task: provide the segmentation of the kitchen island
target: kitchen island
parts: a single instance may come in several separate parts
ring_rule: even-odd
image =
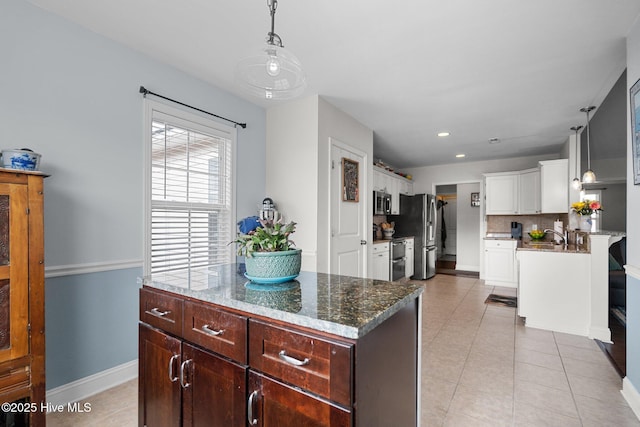
[[[622,238],[625,233],[602,231],[595,233],[583,233],[584,244],[578,245],[557,245],[550,242],[524,242],[518,245],[517,256],[519,267],[518,300],[518,316],[526,318],[525,326],[584,336],[606,342],[611,342],[611,334],[608,324],[609,305],[608,300],[608,249],[611,243]]]
[[[207,425],[234,426],[254,425],[269,426],[353,426],[418,425],[420,395],[421,285],[307,272],[303,272],[293,281],[277,285],[257,285],[245,279],[243,263],[155,274],[144,279],[140,295],[140,332],[139,425],[190,425],[205,421]]]

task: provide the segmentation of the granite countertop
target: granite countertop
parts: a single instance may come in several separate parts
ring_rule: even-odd
[[[590,251],[578,245],[572,244],[567,245],[566,248],[564,244],[556,244],[552,241],[543,241],[539,242],[529,240],[525,241],[520,241],[517,247],[517,251],[528,251],[549,252],[560,253],[583,254],[589,254]]]
[[[416,237],[412,236],[402,236],[404,237],[397,236],[399,237],[385,238],[377,238],[372,241],[372,244],[376,244],[387,243],[393,241],[413,239]]]
[[[276,285],[262,285],[254,284],[244,277],[244,263],[181,270],[155,274],[142,279],[143,285],[204,301],[281,321],[353,339],[360,338],[421,295],[424,289],[422,285],[408,282],[392,282],[303,271],[294,281]]]

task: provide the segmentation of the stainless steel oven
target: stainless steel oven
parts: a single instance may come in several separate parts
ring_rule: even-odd
[[[374,215],[391,215],[391,195],[380,191],[374,191]]]
[[[406,241],[403,239],[392,239],[390,246],[390,280],[393,281],[399,280],[405,277],[406,252]]]

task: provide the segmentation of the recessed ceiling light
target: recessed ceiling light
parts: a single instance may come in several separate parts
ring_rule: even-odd
[[[499,138],[494,138],[496,137],[492,138],[491,138],[488,140],[489,144],[495,144],[500,143],[500,142]]]
[[[461,158],[465,157],[465,154],[456,154],[456,158]]]
[[[448,132],[440,132],[436,135],[439,137],[446,137],[450,135],[450,133]]]

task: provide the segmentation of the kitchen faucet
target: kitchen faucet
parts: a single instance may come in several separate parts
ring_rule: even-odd
[[[565,248],[568,246],[568,231],[567,233],[566,229],[564,233],[561,233],[555,230],[551,229],[546,229],[542,231],[546,232],[544,233],[550,232],[561,237],[563,241]]]

